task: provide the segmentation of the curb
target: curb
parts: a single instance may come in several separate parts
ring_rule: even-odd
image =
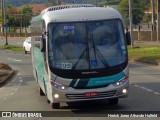
[[[155,62],[145,61],[134,60],[130,60],[127,62],[133,62],[143,64],[156,66],[160,66],[160,63]]]
[[[13,70],[11,70],[9,74],[3,78],[0,82],[0,86],[4,85],[6,82],[7,81],[14,75],[15,71]]]

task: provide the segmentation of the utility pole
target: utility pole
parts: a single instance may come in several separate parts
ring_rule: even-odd
[[[7,26],[6,15],[6,11],[5,0],[1,0],[3,1],[3,7],[4,17],[4,21],[5,33],[5,37],[6,41],[5,45],[8,45],[7,30]]]
[[[159,42],[159,37],[160,25],[159,27],[160,23],[160,0],[157,0],[157,42]]]
[[[1,0],[1,4],[2,14],[2,36],[4,36],[4,12],[3,9],[4,11],[3,0]]]
[[[6,13],[5,0],[1,0],[2,10],[2,23],[3,27],[2,25],[2,32],[4,37],[4,28],[5,30],[5,37],[6,41],[5,45],[8,45],[7,32],[7,24],[6,17]]]
[[[155,14],[155,8],[154,4],[155,6],[154,0],[151,0],[151,4],[152,12],[152,21],[153,31],[155,31],[155,16],[154,18]]]
[[[131,48],[135,47],[134,46],[133,35],[133,28],[132,24],[133,22],[132,9],[132,0],[129,0],[129,12],[130,26],[130,32],[131,44]]]

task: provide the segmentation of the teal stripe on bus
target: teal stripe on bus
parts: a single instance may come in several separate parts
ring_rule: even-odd
[[[112,84],[118,81],[124,77],[125,77],[125,76],[124,72],[121,72],[117,74],[112,76],[108,76],[96,78],[93,78],[89,79],[89,81],[87,85],[87,87],[97,86],[101,86],[105,85]]]
[[[34,63],[37,73],[38,77],[38,81],[41,82],[42,85],[44,80],[45,81],[46,81],[46,77],[44,67],[45,67],[44,62],[43,56],[40,49],[36,47],[34,47],[34,55],[35,59],[34,57]]]

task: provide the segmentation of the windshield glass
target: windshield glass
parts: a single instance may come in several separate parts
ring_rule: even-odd
[[[91,70],[109,68],[119,65],[125,62],[127,58],[126,48],[124,40],[124,35],[121,20],[115,20],[104,20],[98,21],[80,22],[58,23],[51,23],[48,27],[48,33],[49,39],[48,43],[49,59],[50,66],[53,68],[67,70]]]

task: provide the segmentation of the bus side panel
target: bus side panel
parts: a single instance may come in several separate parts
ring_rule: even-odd
[[[45,91],[46,87],[45,84],[46,86],[46,77],[45,72],[44,68],[45,70],[44,61],[43,55],[41,51],[38,47],[34,47],[34,52],[33,53],[34,59],[33,63],[34,61],[34,65],[36,72],[38,82],[44,93],[47,91]]]

